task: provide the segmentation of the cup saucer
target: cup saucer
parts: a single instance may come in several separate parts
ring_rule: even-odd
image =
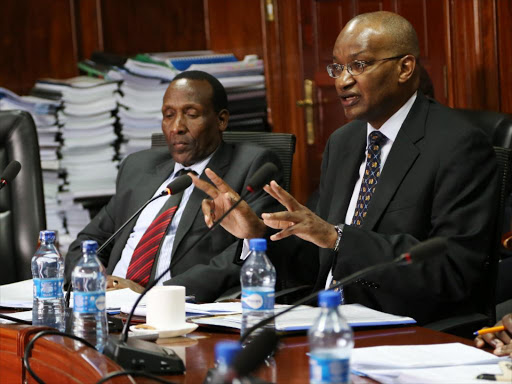
[[[155,329],[157,328],[150,329],[140,328],[148,325],[144,324],[134,325],[130,326],[130,331],[134,332],[134,334],[150,334],[158,332],[158,338],[168,338],[182,336],[194,331],[198,326],[198,324],[190,323],[186,322],[181,325],[173,328],[167,329]]]

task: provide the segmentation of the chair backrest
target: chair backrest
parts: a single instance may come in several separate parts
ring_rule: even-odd
[[[457,109],[458,112],[468,119],[475,125],[483,129],[491,139],[493,145],[499,147],[508,148],[512,148],[512,116],[508,114],[494,111],[486,111],[463,109]]]
[[[11,183],[0,191],[0,284],[4,284],[31,278],[31,259],[37,247],[39,231],[46,227],[43,187],[37,132],[31,115],[25,111],[0,111],[0,173],[13,160],[19,161],[22,166],[21,171]]]
[[[226,131],[223,134],[223,140],[228,143],[233,143],[248,142],[253,143],[265,148],[273,150],[278,156],[280,158],[283,169],[283,177],[284,183],[283,187],[288,191],[290,190],[293,157],[295,150],[296,137],[292,134],[286,133],[252,132]],[[163,133],[152,133],[152,147],[167,146]]]

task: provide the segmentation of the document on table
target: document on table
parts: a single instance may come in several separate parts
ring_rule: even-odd
[[[32,309],[33,299],[33,281],[32,279],[19,282],[0,286],[0,307]],[[125,289],[106,291],[106,298],[107,312],[111,313],[120,312],[122,306],[129,305],[133,305],[140,294],[133,291],[126,287]],[[71,293],[70,307],[73,307],[73,293]],[[144,299],[142,299],[142,303],[144,303]]]
[[[398,316],[377,311],[358,304],[347,304],[339,307],[342,314],[352,327],[358,327],[382,325],[391,325],[412,324],[416,323],[415,320],[409,317]],[[275,319],[275,326],[278,331],[295,331],[306,330],[310,328],[322,309],[308,306],[301,306]],[[241,329],[241,314],[224,316],[214,317],[206,317],[192,320],[198,324],[211,325],[232,328]],[[276,305],[275,311],[286,309],[288,306],[281,305]]]
[[[208,316],[225,315],[241,313],[242,310],[240,302],[217,303],[195,304],[186,302],[185,309],[187,318],[202,316]],[[134,312],[134,315],[139,316],[146,316],[147,313],[146,304],[139,304]],[[125,313],[129,313],[133,306],[134,302],[130,303],[127,303],[121,307],[121,312]]]
[[[481,373],[500,374],[499,362],[508,358],[499,357],[477,348],[459,343],[449,343],[447,344],[390,346],[382,346],[362,348],[355,348],[352,353],[351,362],[351,369],[355,374],[368,376],[382,383],[405,383],[409,384],[420,383],[476,383],[485,384],[485,381],[475,379]]]

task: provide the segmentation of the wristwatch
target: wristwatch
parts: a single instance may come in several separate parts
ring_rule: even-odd
[[[334,227],[337,232],[337,237],[333,250],[334,252],[338,252],[340,244],[340,243],[343,233],[344,224],[337,224],[339,225],[335,225]]]

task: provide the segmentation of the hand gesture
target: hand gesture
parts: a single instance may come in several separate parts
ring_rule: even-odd
[[[480,335],[475,338],[475,345],[480,348],[488,344],[495,348],[493,352],[495,355],[502,356],[509,354],[512,358],[512,313],[504,316],[495,326],[503,325],[505,328],[505,330],[499,332]]]
[[[333,225],[323,220],[306,207],[300,204],[287,192],[274,181],[265,186],[264,190],[281,203],[288,211],[273,213],[266,213],[262,215],[263,220],[266,225],[275,229],[281,229],[281,231],[271,236],[270,240],[279,240],[287,237],[291,235],[295,235],[305,240],[313,243],[322,248],[333,248],[337,238],[337,232]]]
[[[209,179],[212,181],[213,185],[191,174],[190,175],[195,186],[207,194],[211,199],[205,199],[202,203],[202,209],[205,219],[205,223],[210,228],[223,214],[229,210],[240,197],[234,190],[210,169],[208,167],[205,172]],[[249,238],[263,237],[266,230],[265,226],[246,202],[242,201],[228,216],[224,218],[220,225],[233,235],[240,239]]]

